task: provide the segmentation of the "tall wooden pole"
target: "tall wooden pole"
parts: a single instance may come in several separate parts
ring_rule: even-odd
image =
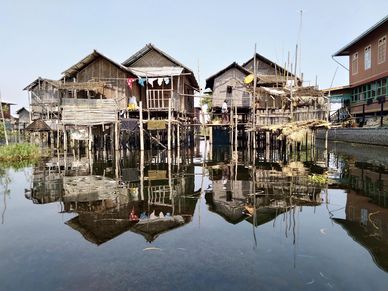
[[[140,150],[143,151],[144,151],[144,137],[143,120],[143,114],[142,101],[139,101],[139,105],[140,127]]]
[[[171,105],[172,101],[170,97],[168,105],[168,134],[167,132],[168,136],[168,149],[170,152],[171,148],[171,117],[172,119],[171,113],[172,107],[171,109],[172,103]]]
[[[235,116],[234,115],[235,119],[235,130],[234,141],[235,155],[237,155],[237,153],[238,145],[237,147],[238,141],[238,124],[237,107],[235,102],[234,110]],[[236,159],[237,161],[237,156]]]
[[[256,149],[256,95],[257,77],[257,71],[256,48],[256,44],[255,42],[254,51],[254,78],[253,97],[253,119],[252,123],[253,127],[253,149]]]
[[[2,99],[1,94],[1,90],[0,92],[0,107],[2,119],[3,126],[4,130],[4,134],[6,143],[7,146],[8,144],[8,139],[6,126],[5,121],[3,109]]]

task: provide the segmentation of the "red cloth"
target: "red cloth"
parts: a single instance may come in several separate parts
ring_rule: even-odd
[[[132,221],[139,221],[139,219],[135,212],[134,208],[133,207],[131,213],[130,211],[129,220]]]
[[[130,89],[132,90],[133,82],[138,78],[128,78],[127,81],[127,83]]]

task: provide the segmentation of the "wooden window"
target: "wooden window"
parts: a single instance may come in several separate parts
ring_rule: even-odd
[[[352,74],[354,75],[358,73],[358,52],[357,52],[353,54],[352,57]]]
[[[364,57],[364,69],[367,70],[371,68],[371,45],[370,45],[365,48]]]
[[[386,59],[386,36],[384,36],[378,40],[378,64],[384,63]]]

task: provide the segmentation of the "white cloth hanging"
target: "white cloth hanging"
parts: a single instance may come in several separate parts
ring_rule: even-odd
[[[154,78],[148,78],[148,82],[152,87],[154,83],[154,82],[158,79]]]
[[[163,78],[158,78],[157,81],[159,86],[161,86],[163,82]]]
[[[150,219],[156,219],[157,217],[155,214],[155,209],[150,215]]]
[[[167,86],[170,82],[170,78],[169,77],[165,77],[164,80],[164,81]]]

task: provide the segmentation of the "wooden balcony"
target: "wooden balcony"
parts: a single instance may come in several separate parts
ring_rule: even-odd
[[[171,89],[148,89],[147,92],[147,108],[150,110],[156,110],[160,111],[163,110],[168,111],[169,102],[170,98],[172,98],[173,94],[173,90]],[[174,104],[172,104],[173,109],[174,108]]]

